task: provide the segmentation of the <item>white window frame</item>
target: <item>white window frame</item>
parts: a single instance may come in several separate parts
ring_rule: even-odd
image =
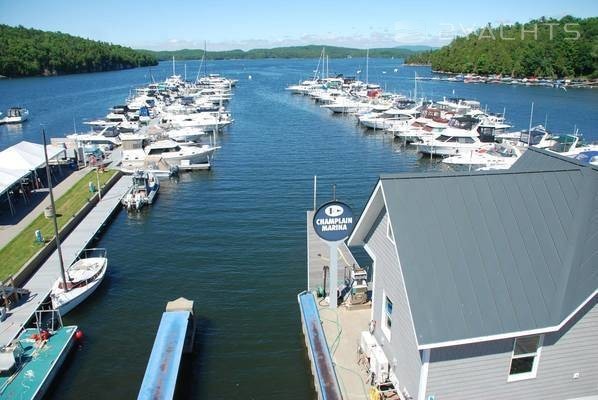
[[[390,220],[390,218],[387,218],[387,226],[386,233],[388,238],[393,244],[395,243],[393,229],[392,231],[392,226]]]
[[[538,340],[538,345],[535,353],[531,353],[515,355],[515,351],[517,338],[514,339],[513,343],[513,347],[509,364],[508,375],[507,382],[514,382],[523,380],[532,379],[536,378],[541,355],[541,351],[543,346],[544,334],[540,334]],[[521,358],[525,357],[529,357],[534,354],[534,359],[531,372],[529,372],[514,374],[510,374],[513,359]]]
[[[381,322],[380,326],[383,333],[387,340],[390,342],[391,338],[392,320],[392,313],[390,316],[391,324],[391,328],[387,327],[387,315],[386,311],[387,307],[387,299],[392,303],[394,308],[394,304],[392,301],[387,295],[385,291],[383,291],[383,298],[381,316]]]

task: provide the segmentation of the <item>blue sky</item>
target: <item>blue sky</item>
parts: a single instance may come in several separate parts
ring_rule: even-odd
[[[495,25],[502,23],[522,22],[542,16],[559,17],[569,14],[580,17],[598,16],[598,0],[557,1],[547,0],[542,2],[517,0],[485,1],[446,1],[438,2],[369,0],[320,1],[306,0],[293,2],[265,0],[225,1],[202,0],[190,1],[145,1],[109,0],[103,1],[33,0],[0,0],[0,23],[64,32],[75,35],[139,48],[160,49],[202,48],[204,41],[208,42],[208,50],[245,49],[291,45],[320,44],[359,47],[387,47],[412,44],[437,46],[448,43],[453,36],[466,33],[489,22]]]

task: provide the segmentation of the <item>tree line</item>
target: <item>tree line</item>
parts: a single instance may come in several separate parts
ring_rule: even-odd
[[[59,32],[49,32],[33,29],[29,29],[22,26],[13,27],[6,25],[0,25],[0,74],[9,77],[16,77],[94,72],[124,69],[157,64],[157,59],[152,55],[123,46],[81,38]]]
[[[278,58],[286,59],[295,58],[319,58],[323,47],[324,47],[327,55],[331,58],[365,57],[367,50],[361,49],[332,46],[310,45],[298,46],[281,47],[269,49],[254,49],[246,51],[237,49],[226,51],[210,51],[206,52],[206,57],[211,60],[232,59],[255,59]],[[168,60],[174,57],[179,60],[194,60],[201,59],[204,54],[204,50],[198,49],[185,49],[173,51],[160,51],[140,50],[161,60]],[[405,58],[417,53],[417,50],[397,47],[395,48],[375,48],[369,49],[369,56],[373,58]]]
[[[482,75],[499,74],[517,77],[577,77],[598,78],[598,17],[593,17],[584,19],[567,16],[560,19],[547,18],[543,17],[524,24],[518,23],[493,27],[490,24],[473,32],[466,36],[456,38],[448,45],[436,50],[415,54],[406,59],[406,63],[417,64],[431,64],[433,70],[457,73],[474,73]]]

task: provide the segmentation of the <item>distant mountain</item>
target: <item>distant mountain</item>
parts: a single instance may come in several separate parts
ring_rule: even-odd
[[[157,64],[157,59],[150,54],[138,52],[130,48],[73,36],[59,32],[49,32],[33,29],[27,29],[22,26],[14,27],[0,24],[0,75],[15,77],[43,75],[52,75],[117,70]]]
[[[598,78],[598,17],[580,18],[567,16],[560,19],[549,19],[544,17],[522,24],[518,23],[498,27],[486,26],[466,36],[456,38],[448,45],[436,50],[415,54],[406,59],[407,64],[431,64],[433,70],[457,73],[474,73],[482,75],[499,74],[517,77],[581,77]]]
[[[363,49],[318,45],[307,45],[305,46],[298,46],[282,47],[267,49],[254,49],[246,51],[240,50],[218,51],[208,51],[206,56],[210,59],[253,59],[276,58],[288,59],[293,58],[317,58],[321,55],[322,48],[326,48],[326,54],[331,58],[365,57],[367,51]],[[173,57],[180,60],[201,59],[203,55],[204,51],[200,49],[183,49],[174,51],[161,51],[139,50],[160,60],[167,60]],[[405,58],[418,52],[409,48],[409,46],[402,46],[394,48],[375,48],[369,49],[369,56],[374,58],[378,57],[385,58]],[[423,46],[414,46],[412,47],[420,47],[428,51],[431,47]]]

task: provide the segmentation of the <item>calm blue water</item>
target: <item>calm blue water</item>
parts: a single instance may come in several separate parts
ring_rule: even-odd
[[[310,374],[301,335],[296,295],[305,285],[305,210],[311,207],[312,175],[319,175],[319,201],[330,199],[333,183],[337,183],[337,196],[360,211],[381,172],[418,171],[441,168],[440,164],[418,159],[412,151],[402,149],[385,135],[364,132],[351,117],[334,117],[302,96],[292,96],[283,90],[286,86],[310,75],[318,60],[211,61],[208,70],[240,79],[230,106],[235,118],[234,126],[219,137],[221,148],[212,172],[185,174],[178,183],[164,181],[156,204],[139,215],[118,214],[97,245],[109,249],[109,277],[94,296],[66,318],[66,322],[80,324],[86,335],[85,343],[68,362],[52,397],[58,399],[120,399],[136,397],[165,302],[181,295],[194,300],[201,323],[196,345],[199,350],[189,365],[189,396],[206,399],[313,399]],[[149,82],[149,68],[124,71],[59,77],[0,81],[0,111],[17,104],[29,108],[33,117],[21,127],[0,126],[0,150],[21,140],[40,142],[40,124],[44,124],[50,136],[61,136],[73,130],[73,119],[81,130],[81,120],[104,116],[111,105],[122,103],[132,87]],[[436,98],[453,95],[477,99],[494,111],[507,110],[507,117],[518,128],[527,128],[531,101],[535,103],[535,123],[542,123],[548,113],[548,126],[556,131],[571,132],[576,125],[587,138],[598,139],[598,91],[572,90],[491,85],[470,85],[433,81],[421,83],[417,90]],[[406,93],[413,88],[413,73],[430,74],[425,68],[399,67],[397,60],[370,60],[370,81]],[[330,70],[352,76],[358,69],[365,70],[364,60],[330,60]],[[162,64],[150,71],[157,80],[172,72],[170,64]],[[199,63],[187,62],[189,77],[194,77]]]

